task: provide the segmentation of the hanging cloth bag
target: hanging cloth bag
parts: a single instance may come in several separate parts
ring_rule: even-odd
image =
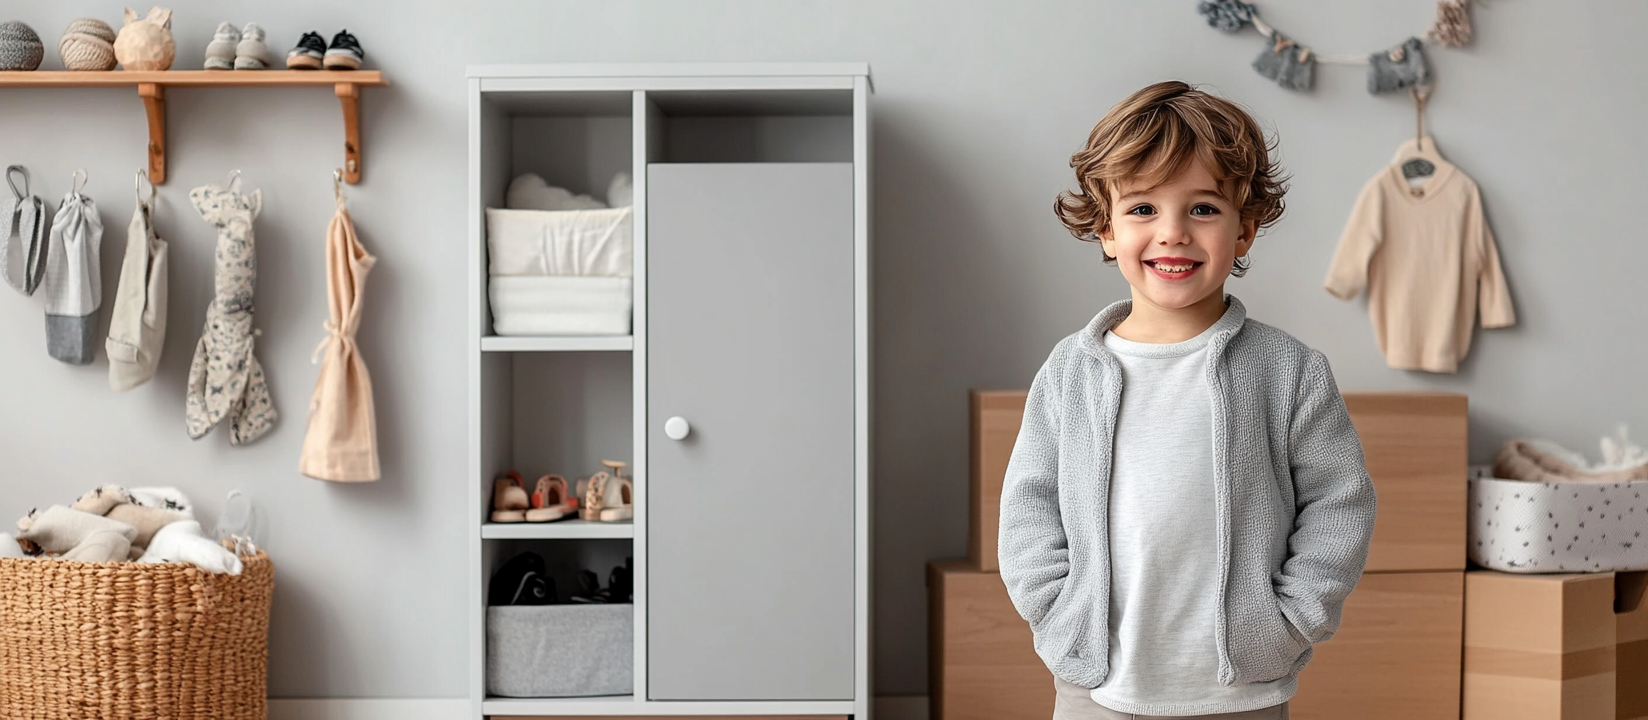
[[[227,186],[206,185],[190,191],[190,200],[202,217],[218,231],[214,260],[214,293],[188,374],[185,410],[189,438],[199,440],[221,421],[228,420],[231,446],[252,443],[272,429],[278,417],[264,371],[255,353],[254,294],[257,270],[252,222],[261,210],[261,190],[245,195],[236,192],[239,178],[237,170]]]
[[[113,306],[110,328],[105,346],[110,362],[110,385],[115,391],[126,392],[154,378],[163,346],[167,320],[168,272],[168,243],[156,235],[153,224],[153,206],[156,193],[153,184],[147,198],[142,195],[139,183],[134,214],[128,229],[126,249]]]
[[[366,277],[376,261],[361,243],[340,195],[336,214],[329,224],[326,249],[329,320],[323,325],[328,333],[315,355],[323,362],[309,409],[308,426],[299,467],[300,472],[312,478],[344,482],[376,481],[380,477],[372,387],[368,371],[355,340],[362,312],[362,293]]]
[[[101,300],[100,246],[103,229],[94,201],[80,191],[84,182],[84,173],[78,170],[75,175],[78,181],[64,198],[53,220],[42,287],[46,301],[45,318],[48,354],[64,363],[83,365],[91,363],[95,356],[95,337]]]
[[[38,288],[42,279],[47,249],[43,241],[45,237],[46,211],[41,198],[29,194],[30,179],[26,167],[15,165],[7,168],[5,176],[15,198],[0,201],[0,222],[5,222],[0,239],[0,272],[11,286],[26,296],[31,296]],[[22,177],[22,189],[18,187],[14,174]]]

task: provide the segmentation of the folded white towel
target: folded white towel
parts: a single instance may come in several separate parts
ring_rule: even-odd
[[[521,277],[493,276],[488,283],[493,318],[493,331],[499,335],[625,335],[630,333],[632,298],[632,279],[627,277]]]
[[[594,276],[627,277],[633,275],[633,207],[552,212],[490,208],[486,209],[490,273],[494,276]]]
[[[197,521],[179,521],[167,525],[154,535],[145,552],[137,561],[147,563],[187,562],[209,572],[239,575],[243,568],[241,560],[233,553],[206,537]]]

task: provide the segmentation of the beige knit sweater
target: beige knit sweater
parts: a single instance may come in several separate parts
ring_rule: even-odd
[[[1398,165],[1388,166],[1365,185],[1350,216],[1326,278],[1325,288],[1340,299],[1353,299],[1365,286],[1369,297],[1369,312],[1376,339],[1391,368],[1453,373],[1467,353],[1478,312],[1484,329],[1515,325],[1514,310],[1491,231],[1485,221],[1478,187],[1466,174],[1447,162],[1437,162],[1434,175],[1417,189],[1411,190]]]

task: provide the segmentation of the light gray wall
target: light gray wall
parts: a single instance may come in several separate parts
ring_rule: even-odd
[[[1434,55],[1439,82],[1429,119],[1444,152],[1480,182],[1523,323],[1480,336],[1460,375],[1440,378],[1385,369],[1359,302],[1339,303],[1318,287],[1354,194],[1412,131],[1412,109],[1404,97],[1368,97],[1358,68],[1320,67],[1317,92],[1297,95],[1264,82],[1246,66],[1261,45],[1254,34],[1228,38],[1204,26],[1189,1],[1064,0],[1033,3],[725,0],[401,2],[172,2],[182,67],[195,67],[219,19],[261,22],[282,54],[302,31],[352,29],[395,86],[364,92],[365,184],[349,189],[362,238],[382,259],[370,280],[362,345],[375,379],[386,480],[366,487],[329,486],[294,471],[315,370],[308,361],[324,320],[322,245],[341,142],[337,103],[326,90],[173,90],[169,97],[172,180],[163,188],[158,227],[173,243],[172,329],[158,382],[122,397],[107,390],[105,358],[89,369],[63,366],[45,356],[38,300],[0,299],[0,377],[7,378],[0,424],[0,513],[67,500],[101,481],[180,484],[214,515],[226,490],[243,487],[260,500],[278,569],[271,690],[279,696],[457,696],[463,692],[463,477],[465,65],[471,63],[679,61],[870,61],[875,77],[874,132],[877,418],[876,680],[883,695],[925,691],[924,561],[962,554],[966,527],[966,388],[1025,386],[1051,346],[1126,288],[1094,248],[1067,237],[1049,212],[1055,193],[1071,184],[1066,160],[1109,106],[1142,84],[1173,77],[1208,84],[1245,104],[1278,133],[1293,183],[1287,218],[1257,245],[1251,276],[1231,284],[1255,315],[1326,351],[1346,389],[1443,389],[1472,395],[1472,458],[1483,460],[1509,435],[1539,433],[1587,450],[1617,421],[1632,421],[1648,436],[1640,362],[1647,305],[1632,287],[1648,260],[1639,220],[1648,150],[1638,139],[1647,109],[1639,44],[1648,6],[1623,0],[1570,3],[1500,2],[1476,6],[1477,46]],[[186,191],[234,168],[264,192],[259,299],[260,350],[285,419],[273,434],[252,447],[231,450],[220,433],[194,444],[182,432],[183,378],[208,297],[212,235],[187,204]],[[106,223],[105,286],[112,289],[132,204],[128,182],[144,156],[143,108],[131,90],[0,90],[0,162],[26,164],[55,203],[75,167],[87,168]],[[1275,0],[1263,6],[1273,23],[1328,53],[1370,52],[1425,29],[1434,14],[1430,0],[1366,3]],[[120,3],[23,1],[0,11],[44,31],[48,46],[73,16],[120,17]]]

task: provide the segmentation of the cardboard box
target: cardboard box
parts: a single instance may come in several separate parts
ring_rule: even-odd
[[[1381,502],[1367,568],[1371,572],[1463,571],[1465,567],[1467,472],[1467,401],[1464,395],[1428,393],[1345,393],[1345,400],[1363,445],[1368,468]],[[980,570],[998,571],[996,547],[1003,477],[1022,421],[1027,391],[975,391],[970,392],[971,420],[971,497],[969,557]]]
[[[1648,720],[1648,598],[1648,571],[1615,573],[1616,649],[1616,715],[1619,720]]]
[[[930,717],[934,720],[970,720],[1039,719],[1052,717],[1055,692],[1052,675],[1034,652],[1030,628],[1013,607],[999,574],[974,570],[967,561],[952,560],[928,564]]]
[[[1615,579],[1613,573],[1546,575],[1522,575],[1483,570],[1465,574],[1463,720],[1614,720],[1616,700],[1616,615],[1614,611]]]
[[[970,514],[968,551],[970,559],[977,569],[992,572],[998,571],[997,542],[999,527],[1000,500],[1005,472],[1022,422],[1027,391],[988,391],[972,390],[970,394]]]
[[[1293,720],[1457,720],[1460,716],[1460,676],[1464,589],[1462,572],[1366,574],[1346,601],[1340,628],[1332,639],[1315,647],[1313,659],[1300,676],[1298,693],[1289,705]]]
[[[1363,445],[1368,471],[1373,478],[1380,504],[1367,567],[1369,572],[1404,572],[1426,570],[1465,570],[1466,502],[1468,491],[1467,399],[1464,395],[1423,393],[1345,393],[1344,398]]]

